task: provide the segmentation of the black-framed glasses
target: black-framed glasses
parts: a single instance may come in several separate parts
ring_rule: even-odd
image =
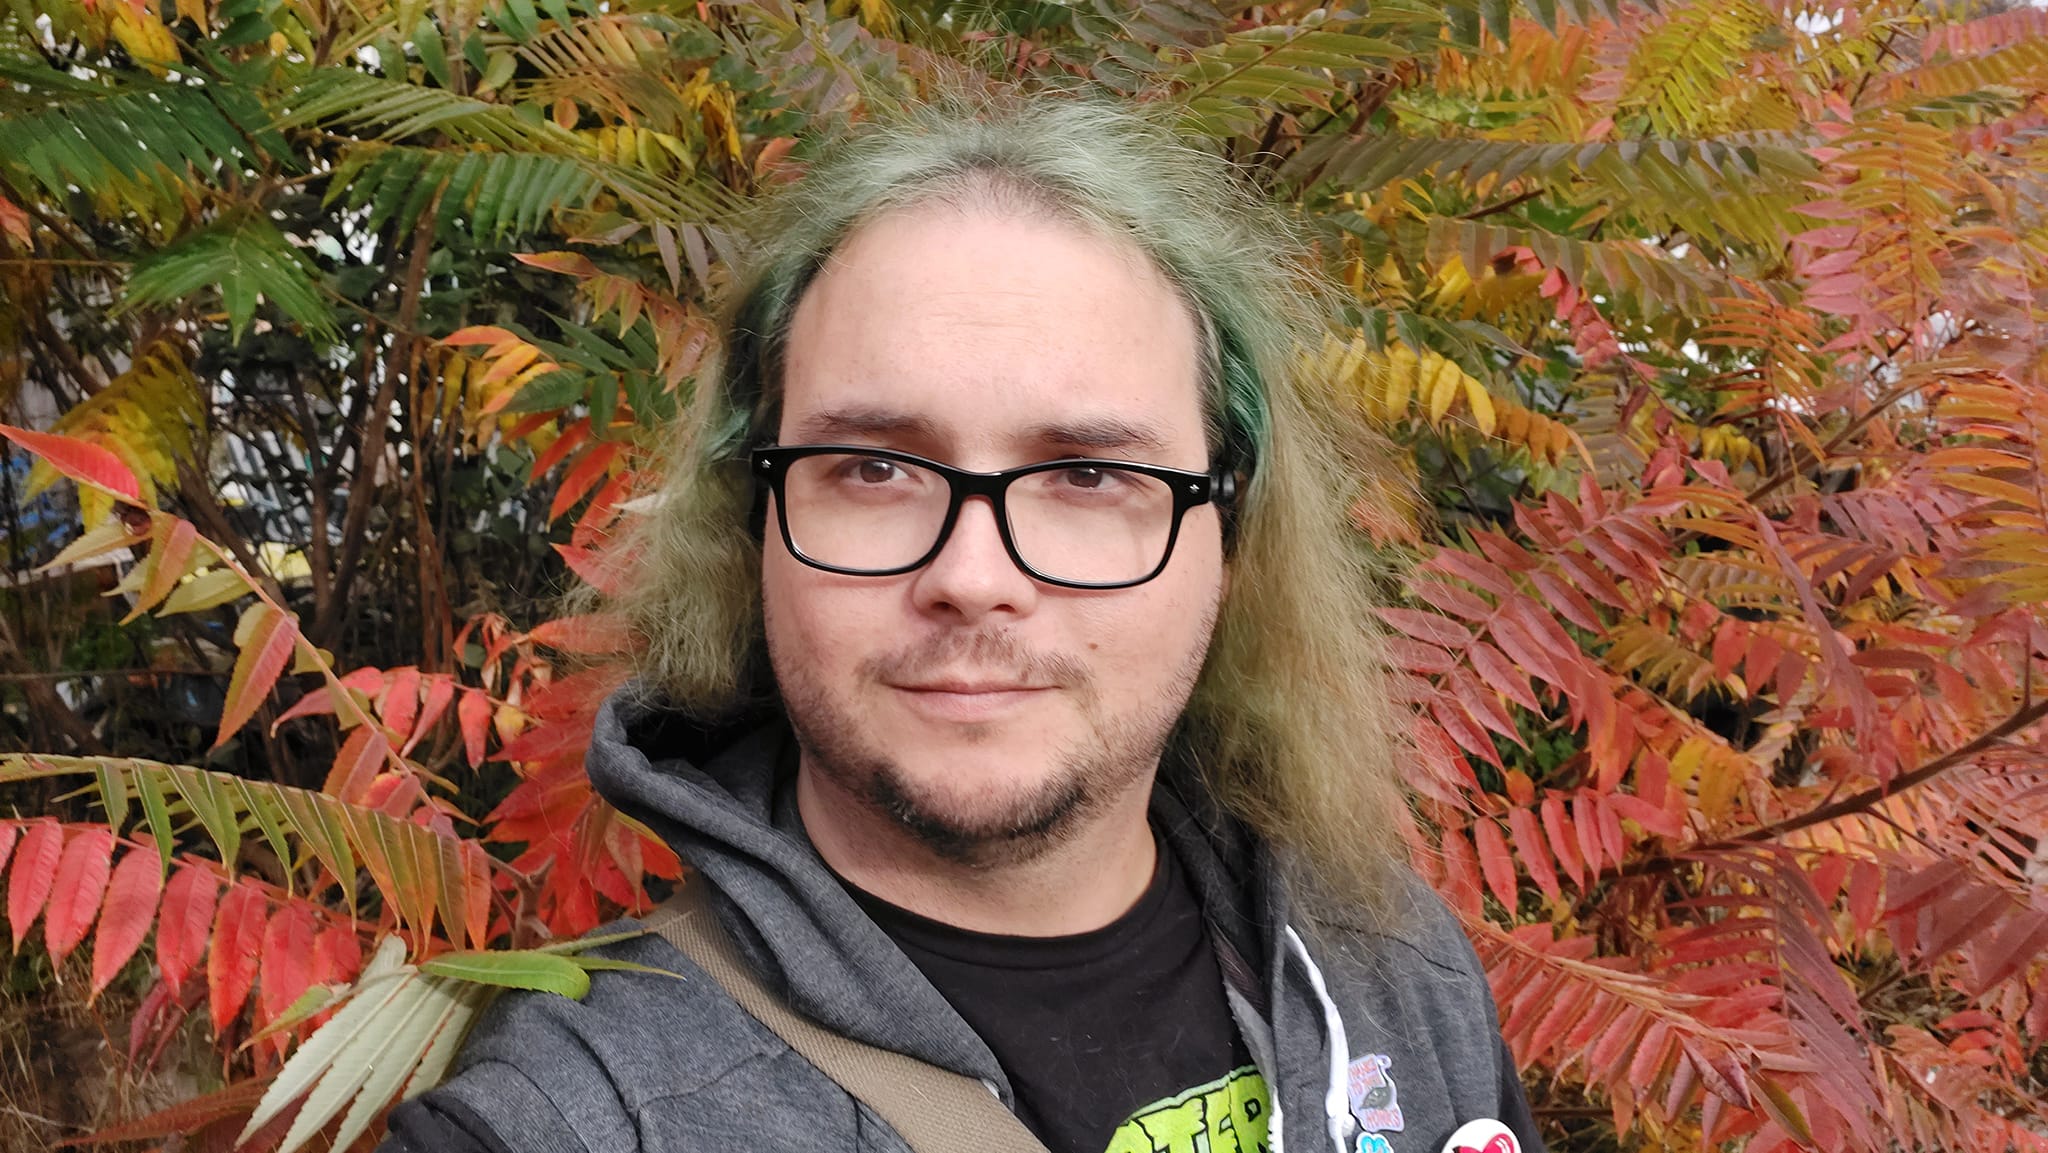
[[[993,473],[970,472],[905,452],[853,445],[804,445],[758,447],[749,454],[750,469],[773,492],[783,541],[792,555],[812,567],[847,575],[889,576],[910,572],[930,562],[944,546],[968,497],[989,499],[1004,547],[1021,570],[1044,583],[1081,589],[1119,589],[1148,582],[1165,569],[1186,512],[1209,502],[1226,509],[1235,498],[1236,479],[1227,469],[1207,474],[1133,462],[1080,458],[1051,460]]]

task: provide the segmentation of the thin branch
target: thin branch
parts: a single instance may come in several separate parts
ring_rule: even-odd
[[[1682,851],[1687,859],[1728,852],[1777,839],[1804,829],[1868,811],[1883,802],[1929,782],[2024,731],[2048,716],[2048,700],[2024,707],[1970,741],[1906,773],[1839,800],[1735,836],[1691,846]],[[1635,862],[1617,871],[1619,877],[1647,875],[1670,870],[1676,862],[1672,857],[1662,857]]]
[[[1536,188],[1518,195],[1481,207],[1456,218],[1462,220],[1475,220],[1509,210],[1542,195],[1546,189]]]

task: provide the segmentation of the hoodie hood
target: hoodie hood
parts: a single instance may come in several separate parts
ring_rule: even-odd
[[[778,714],[716,729],[693,724],[630,684],[604,703],[596,719],[586,764],[593,786],[611,805],[647,826],[712,883],[721,922],[756,971],[799,1012],[845,1036],[980,1079],[1014,1108],[1012,1089],[993,1054],[887,935],[866,916],[823,862],[803,830],[791,787],[797,753],[793,734]],[[1151,818],[1183,865],[1210,924],[1234,1011],[1267,1080],[1275,1107],[1272,1148],[1278,1153],[1282,1118],[1302,1149],[1345,1136],[1343,1025],[1298,934],[1286,924],[1287,892],[1270,851],[1211,802],[1190,768],[1169,757],[1155,789]]]

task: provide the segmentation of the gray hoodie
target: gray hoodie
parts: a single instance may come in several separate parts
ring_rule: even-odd
[[[1444,905],[1417,880],[1408,885],[1399,929],[1381,932],[1293,911],[1270,852],[1222,814],[1169,762],[1155,793],[1152,818],[1186,866],[1218,947],[1232,1012],[1271,1094],[1270,1153],[1437,1153],[1457,1125],[1481,1116],[1506,1120],[1528,1153],[1542,1150],[1499,1033],[1491,994],[1472,949]],[[625,971],[597,972],[582,1002],[547,994],[506,994],[483,1016],[445,1084],[393,1114],[393,1149],[468,1147],[517,1153],[860,1150],[908,1153],[893,1130],[748,1015],[666,941],[650,934],[604,949],[605,954],[682,974],[685,980]],[[710,884],[721,921],[758,973],[798,1011],[841,1034],[981,1079],[1007,1105],[1015,1105],[1008,1079],[989,1049],[895,945],[854,903],[805,837],[786,781],[795,749],[784,724],[739,734],[703,731],[625,691],[605,704],[597,719],[587,765],[598,793],[662,837]]]

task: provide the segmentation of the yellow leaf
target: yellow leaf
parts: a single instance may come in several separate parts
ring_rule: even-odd
[[[205,30],[209,27],[210,17],[206,0],[176,0],[175,9],[177,17],[191,20],[199,29]]]
[[[1466,398],[1481,433],[1489,436],[1493,434],[1496,426],[1496,414],[1492,399],[1484,386],[1478,379],[1468,375],[1463,377]]]
[[[1432,426],[1440,425],[1443,417],[1447,414],[1461,387],[1463,374],[1455,364],[1434,351],[1425,351],[1422,366],[1422,394],[1426,399],[1428,414]]]
[[[1411,395],[1416,385],[1419,362],[1415,353],[1404,344],[1396,344],[1389,352],[1385,399],[1385,408],[1390,420],[1401,420],[1408,410]]]

